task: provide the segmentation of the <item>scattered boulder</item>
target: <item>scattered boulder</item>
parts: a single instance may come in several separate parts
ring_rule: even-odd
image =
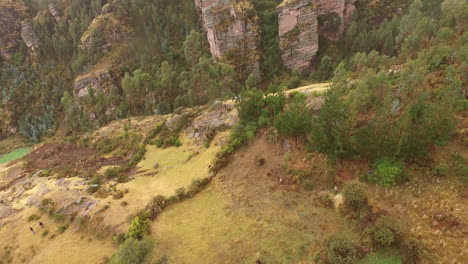
[[[21,36],[23,40],[26,45],[30,50],[32,54],[36,54],[39,50],[40,46],[40,40],[36,33],[34,31],[32,25],[32,20],[30,19],[26,19],[22,21],[21,26]]]
[[[54,3],[50,3],[48,6],[48,9],[51,15],[53,16],[57,23],[60,23],[61,19],[59,12],[55,4]]]
[[[342,194],[338,194],[333,197],[333,202],[334,208],[337,210],[341,210],[339,209],[343,208],[344,204],[344,198]]]

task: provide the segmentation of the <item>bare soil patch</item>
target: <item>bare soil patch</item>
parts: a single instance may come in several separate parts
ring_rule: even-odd
[[[66,143],[47,143],[35,149],[29,154],[26,157],[30,171],[43,170],[48,170],[61,171],[68,174],[73,174],[65,176],[75,176],[80,172],[84,174],[96,171],[103,166],[120,165],[125,163],[125,159],[118,157],[112,157],[106,158],[98,155],[98,153],[94,150],[87,148],[80,147],[74,144]]]

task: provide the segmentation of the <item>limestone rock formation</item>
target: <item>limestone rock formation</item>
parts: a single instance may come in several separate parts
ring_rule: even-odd
[[[319,34],[331,40],[335,40],[340,37],[349,21],[354,9],[355,0],[285,0],[277,7],[279,22],[279,26],[280,46],[283,63],[289,70],[310,68],[319,48]]]
[[[88,95],[88,88],[91,88],[96,91],[107,91],[109,87],[113,86],[113,79],[109,69],[104,67],[103,69],[95,70],[79,76],[75,79],[74,86],[75,93],[79,99]]]
[[[194,0],[201,13],[205,30],[206,31],[211,53],[214,58],[224,58],[228,57],[235,58],[247,64],[247,70],[259,76],[259,57],[258,53],[259,37],[259,33],[258,18],[255,13],[251,0]]]
[[[27,47],[31,50],[32,54],[36,54],[38,52],[40,45],[40,40],[39,38],[34,31],[32,25],[32,21],[29,19],[25,19],[21,24],[21,36]]]
[[[59,12],[57,8],[54,3],[50,3],[48,6],[48,8],[50,13],[54,18],[57,23],[60,23],[61,19]]]
[[[18,44],[21,40],[20,36],[21,26],[21,22],[23,18],[27,16],[27,8],[22,1],[18,1],[0,0],[0,54],[1,58],[5,60],[9,60],[13,54],[17,51]]]

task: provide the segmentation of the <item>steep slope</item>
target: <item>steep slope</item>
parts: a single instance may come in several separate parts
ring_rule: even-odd
[[[27,15],[28,9],[22,1],[0,0],[0,54],[1,58],[5,60],[9,60],[13,54],[17,51],[21,40],[20,36],[21,28],[21,22]]]

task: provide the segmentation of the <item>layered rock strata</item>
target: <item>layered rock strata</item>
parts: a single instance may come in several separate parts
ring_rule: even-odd
[[[21,24],[21,36],[23,40],[27,47],[31,50],[32,54],[36,54],[38,52],[40,45],[40,40],[39,38],[34,31],[32,25],[32,21],[29,19],[25,19]]]
[[[95,91],[107,91],[109,87],[113,86],[113,80],[109,68],[105,68],[103,69],[95,70],[79,76],[75,79],[74,86],[75,93],[79,99],[88,95],[88,89],[91,88]]]
[[[283,64],[290,70],[310,68],[319,49],[319,34],[331,40],[337,40],[344,31],[345,27],[349,22],[354,9],[355,0],[286,0],[277,7],[279,22],[279,27],[280,47]]]
[[[214,58],[223,58],[232,59],[234,58],[247,64],[248,71],[260,77],[259,68],[259,56],[258,52],[259,38],[259,31],[258,18],[255,13],[255,10],[250,0],[243,0],[239,1],[229,0],[194,0],[201,13],[205,31],[206,31],[211,53]]]
[[[302,0],[298,1],[287,1],[278,7],[279,21],[279,27],[280,47],[283,64],[290,70],[299,69],[304,69],[309,67],[312,60],[317,53],[319,48],[317,12],[315,0]]]

